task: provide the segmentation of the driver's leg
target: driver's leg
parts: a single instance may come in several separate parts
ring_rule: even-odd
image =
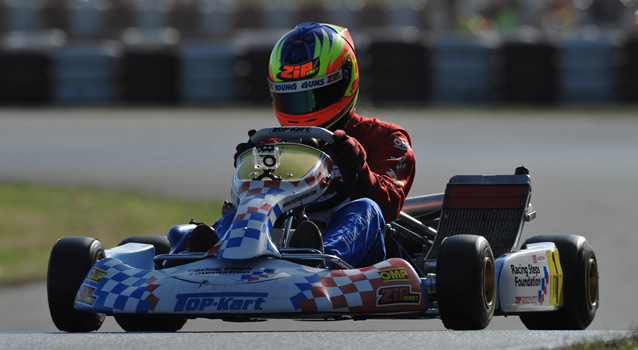
[[[323,234],[324,250],[326,254],[336,255],[354,267],[361,267],[368,266],[385,259],[385,251],[383,235],[385,224],[380,208],[375,202],[367,198],[362,198],[347,203],[336,209],[331,217]]]

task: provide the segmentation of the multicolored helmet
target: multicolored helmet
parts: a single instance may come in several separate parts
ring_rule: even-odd
[[[353,41],[347,29],[334,25],[308,22],[299,24],[279,40],[272,51],[269,64],[269,87],[274,111],[280,123],[285,126],[319,126],[329,129],[351,112],[357,100],[359,76]]]

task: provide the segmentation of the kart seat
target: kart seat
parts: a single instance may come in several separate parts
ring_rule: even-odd
[[[447,237],[459,234],[470,234],[484,236],[488,241],[493,252],[495,258],[515,249],[521,236],[524,222],[534,218],[535,213],[528,213],[529,203],[531,195],[531,180],[524,167],[514,175],[497,175],[493,176],[475,175],[461,175],[452,177],[446,187],[437,233],[432,246],[427,255],[426,259],[437,259],[439,249],[443,240]]]

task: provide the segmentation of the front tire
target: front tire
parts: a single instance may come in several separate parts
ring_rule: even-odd
[[[591,245],[584,237],[575,235],[548,235],[532,237],[526,240],[523,247],[530,243],[553,242],[557,247],[563,275],[563,306],[556,312],[541,312],[520,314],[520,318],[527,328],[533,330],[582,330],[587,328],[593,320],[598,306],[599,297],[598,278],[598,266],[596,256]]]
[[[188,319],[182,317],[170,315],[137,314],[116,314],[114,317],[119,326],[124,330],[128,332],[175,332],[180,330],[184,326]]]
[[[496,292],[496,282],[493,253],[485,237],[474,235],[456,235],[446,238],[443,242],[439,252],[436,269],[436,294],[440,316],[446,328],[456,330],[477,330],[486,328],[489,324],[494,313]]]
[[[95,313],[76,310],[74,306],[75,297],[85,277],[94,264],[105,257],[104,249],[98,240],[87,237],[69,237],[58,240],[52,249],[48,266],[47,281],[47,293],[49,309],[53,322],[59,330],[69,332],[88,332],[98,330],[104,321],[105,315],[101,313]]]

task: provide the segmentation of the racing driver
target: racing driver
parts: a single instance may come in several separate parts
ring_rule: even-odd
[[[280,124],[284,126],[316,126],[326,128],[334,133],[335,142],[324,147],[344,177],[357,173],[357,180],[354,190],[349,199],[329,211],[311,215],[312,221],[302,221],[290,240],[289,246],[315,248],[339,257],[354,267],[368,266],[383,260],[386,254],[383,235],[385,224],[397,218],[412,184],[415,172],[415,158],[407,131],[394,124],[358,115],[355,110],[359,87],[359,73],[353,41],[347,29],[332,24],[301,23],[281,38],[275,45],[270,57],[268,78],[273,109]],[[215,226],[218,235],[224,234],[232,219],[232,213],[224,216]],[[246,143],[238,144],[235,158],[249,147]]]

